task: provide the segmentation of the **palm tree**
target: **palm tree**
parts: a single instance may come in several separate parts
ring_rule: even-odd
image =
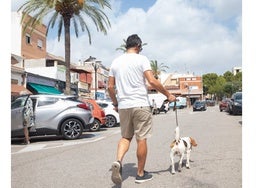
[[[32,27],[32,31],[36,25],[40,24],[45,16],[51,16],[49,20],[47,32],[48,34],[49,27],[53,28],[56,22],[58,27],[58,40],[59,42],[63,27],[64,27],[65,45],[65,51],[66,73],[66,81],[65,94],[70,94],[71,89],[70,76],[70,51],[71,47],[70,40],[70,32],[71,20],[73,25],[76,36],[78,38],[78,24],[80,24],[81,30],[84,32],[86,29],[88,36],[89,40],[89,44],[91,44],[91,38],[90,31],[87,24],[85,21],[83,16],[88,16],[93,22],[96,26],[97,30],[107,34],[107,30],[110,26],[110,22],[108,18],[105,14],[101,9],[107,8],[112,9],[108,1],[109,0],[29,0],[19,8],[18,11],[23,10],[22,22],[26,19],[26,15],[32,14],[31,18],[27,21],[24,29],[24,33],[27,27]]]
[[[116,48],[116,51],[119,50],[123,51],[124,54],[126,51],[126,39],[123,39],[123,44],[120,45],[120,47]],[[147,43],[143,43],[142,46],[148,45],[147,44]]]
[[[166,72],[166,69],[170,68],[162,63],[159,65],[158,64],[157,60],[151,60],[151,64],[150,64],[155,78],[158,79],[160,74],[162,73],[160,72]]]

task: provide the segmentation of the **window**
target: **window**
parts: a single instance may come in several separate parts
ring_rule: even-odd
[[[31,36],[28,34],[26,34],[26,42],[27,44],[31,44]]]
[[[57,102],[58,101],[60,100],[57,98],[49,98],[51,97],[46,98],[40,97],[38,100],[38,107],[41,106],[51,105]]]
[[[25,102],[27,98],[27,96],[23,97],[21,97],[16,99],[16,100],[11,103],[11,109],[20,108],[18,107],[23,107],[25,104]]]
[[[42,40],[38,39],[37,43],[37,47],[41,49],[42,49],[43,45],[43,44]]]

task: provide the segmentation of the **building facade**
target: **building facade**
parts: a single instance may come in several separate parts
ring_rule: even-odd
[[[11,46],[12,50],[11,50],[13,54],[20,56],[24,59],[34,59],[45,58],[46,56],[46,37],[47,27],[43,24],[41,24],[37,25],[33,30],[31,27],[27,27],[25,31],[24,32],[24,28],[26,24],[30,17],[30,16],[26,15],[26,19],[21,25],[21,19],[24,13],[20,12],[12,12],[11,28],[12,36],[11,40],[12,44]]]
[[[186,97],[189,105],[193,104],[196,100],[203,100],[203,87],[202,76],[195,75],[191,74],[184,74],[170,73],[166,75],[161,75],[161,81],[164,87],[171,93],[176,96]]]

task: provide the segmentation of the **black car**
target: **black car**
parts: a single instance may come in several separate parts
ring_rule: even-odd
[[[237,92],[233,94],[228,103],[228,107],[227,112],[228,110],[229,114],[231,114],[235,115],[240,114],[242,115],[242,92]]]
[[[203,111],[207,110],[207,106],[206,101],[195,101],[193,105],[193,111]]]

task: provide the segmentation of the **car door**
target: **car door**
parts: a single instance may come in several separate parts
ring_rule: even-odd
[[[23,127],[23,113],[27,98],[29,97],[27,94],[26,96],[22,96],[17,98],[16,100],[11,103],[11,131],[16,131],[21,129],[22,131]]]
[[[43,97],[36,97],[37,101],[35,114],[36,126],[37,129],[50,129],[54,130],[57,129],[57,124],[54,123],[58,120],[55,119],[57,116],[65,107],[60,104],[58,104],[56,103],[60,100],[57,98],[49,97],[45,97],[41,96]]]

